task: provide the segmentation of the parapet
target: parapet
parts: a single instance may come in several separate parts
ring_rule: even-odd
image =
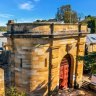
[[[7,33],[14,35],[18,35],[16,34],[23,35],[37,35],[35,36],[40,35],[61,35],[72,34],[76,34],[74,33],[78,34],[79,32],[83,33],[87,33],[88,31],[87,25],[82,25],[75,23],[77,24],[72,24],[60,22],[40,22],[26,23],[16,23],[12,20],[9,20],[8,23],[7,27],[8,31]]]

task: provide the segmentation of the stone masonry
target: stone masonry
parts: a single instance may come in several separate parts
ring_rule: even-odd
[[[0,96],[5,96],[5,92],[4,79],[4,71],[1,67],[0,70]]]
[[[81,32],[78,32],[78,24],[67,24],[42,22],[34,23],[15,23],[10,21],[8,24],[8,30],[7,34],[4,34],[7,36],[9,49],[10,50],[12,55],[11,54],[10,62],[9,62],[11,65],[11,79],[10,83],[16,87],[19,92],[23,91],[27,93],[28,95],[29,96],[50,96],[56,88],[58,91],[59,85],[59,80],[60,64],[62,60],[63,57],[67,54],[69,54],[71,58],[71,64],[70,77],[70,81],[71,87],[72,87],[76,86],[74,84],[78,85],[79,88],[82,84],[83,64],[83,62],[78,62],[76,59],[77,56],[83,56],[84,54],[86,38],[85,39],[87,32],[87,26],[85,25],[81,25]]]

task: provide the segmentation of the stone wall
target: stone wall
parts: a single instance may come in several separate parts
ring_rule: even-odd
[[[5,96],[5,92],[4,79],[4,70],[0,68],[0,96]]]
[[[10,51],[11,49],[13,56],[13,60],[12,57],[10,62],[12,66],[11,67],[12,74],[14,74],[15,75],[11,75],[11,80],[16,87],[20,92],[23,91],[27,93],[31,96],[35,96],[37,95],[41,96],[45,96],[48,94],[49,86],[52,93],[57,87],[58,89],[59,83],[59,78],[60,64],[63,57],[67,54],[69,54],[71,57],[71,77],[70,81],[73,88],[74,84],[75,76],[76,76],[76,80],[79,85],[81,85],[82,81],[83,66],[83,62],[77,62],[76,60],[76,56],[79,55],[83,56],[84,55],[85,45],[85,35],[83,36],[75,35],[74,37],[73,35],[67,36],[65,33],[65,37],[60,36],[57,38],[50,39],[49,37],[47,38],[24,38],[22,33],[20,37],[15,38],[15,35],[13,39],[8,38],[8,42],[10,46]],[[72,32],[72,30],[76,31],[78,33],[78,25],[66,25],[60,24],[62,25],[55,24],[54,27],[54,32],[57,32],[67,30],[70,32]],[[49,24],[45,25],[40,24],[42,25],[26,25],[27,27],[30,26],[31,26],[32,30],[38,31],[49,32],[51,31]],[[16,24],[15,26],[15,30],[19,31],[23,30],[22,27],[23,29],[25,25],[24,24]],[[82,28],[83,31],[87,32],[87,28],[88,27],[84,26]],[[69,50],[66,45],[70,45],[71,46]],[[9,24],[9,29],[8,29],[10,32],[10,26]],[[17,28],[17,25],[19,27],[21,28]],[[77,70],[77,74],[76,75],[76,70]],[[51,72],[50,74],[49,76],[49,72]],[[50,82],[49,80],[50,78]],[[29,29],[30,31],[30,28]]]
[[[14,31],[17,31],[17,33],[21,31],[25,32],[23,31],[25,30],[29,32],[36,32],[34,33],[38,32],[37,33],[49,34],[51,30],[50,29],[50,25],[53,23],[30,23],[32,24],[28,23],[19,23],[21,24],[17,23],[15,24],[14,22]],[[68,32],[66,31],[70,32],[74,32],[72,33],[77,32],[78,32],[78,24],[66,24],[58,23],[54,23],[54,32],[59,32],[60,34],[60,31]],[[87,26],[86,25],[82,25],[81,27],[81,31],[86,32],[87,32]],[[10,30],[11,32],[11,25],[6,26],[9,28],[7,28],[9,32]]]
[[[48,82],[49,60],[49,53],[50,55],[49,46],[50,45],[49,42],[51,40],[47,39],[27,39],[22,38],[18,39],[15,39],[14,41],[15,49],[15,69],[13,70],[15,73],[15,83],[17,88],[21,91],[21,90],[30,93],[31,91],[33,95],[33,92],[36,96],[37,90],[39,94],[45,94],[47,91],[48,93]],[[72,66],[71,83],[73,87],[74,85],[74,81],[76,62],[77,48],[76,43],[77,45],[77,38],[67,38],[69,39],[55,40],[53,41],[52,52],[52,62],[51,77],[52,81],[51,82],[51,90],[54,90],[57,86],[58,88],[59,82],[59,74],[60,64],[62,59],[67,53],[71,55],[73,59]],[[78,84],[82,82],[83,63],[84,62],[78,62],[78,66],[77,70],[78,74],[77,78]],[[80,43],[79,55],[84,55],[84,45],[83,43],[86,41],[82,40],[81,39],[82,44],[81,45]],[[71,44],[72,48],[67,52],[66,51],[66,46],[67,44]],[[43,91],[45,92],[41,92],[41,90]],[[40,95],[42,96],[44,95]]]
[[[88,52],[96,52],[96,44],[91,44],[87,46],[88,48]]]
[[[79,83],[79,88],[82,84],[83,72],[83,63],[85,62],[81,61],[77,61],[78,66],[77,67],[77,82],[79,82],[78,85]],[[78,56],[84,56],[85,52],[85,48],[86,38],[82,38],[81,36],[79,44],[79,46],[78,50],[79,48],[78,52]]]

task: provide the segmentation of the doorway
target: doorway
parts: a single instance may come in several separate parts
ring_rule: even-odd
[[[71,75],[70,77],[71,73],[71,57],[68,53],[67,55],[65,55],[61,62],[60,66],[60,70],[59,83],[59,88],[61,89],[65,88],[65,89],[72,86],[69,85],[71,85],[70,82],[71,84],[70,79]]]

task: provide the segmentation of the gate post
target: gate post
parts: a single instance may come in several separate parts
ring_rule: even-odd
[[[0,70],[0,96],[5,96],[5,87],[4,80],[5,82],[4,77],[4,71],[1,67]]]

